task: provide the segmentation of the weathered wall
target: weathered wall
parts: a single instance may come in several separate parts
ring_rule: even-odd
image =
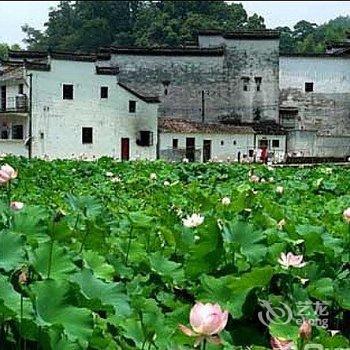
[[[288,133],[288,137],[287,142],[288,147],[287,151],[289,156],[320,157],[345,157],[350,155],[350,136],[327,136],[317,135],[317,131],[308,131],[296,130]]]
[[[121,157],[121,138],[125,137],[130,138],[130,158],[156,158],[157,128],[157,104],[147,104],[117,85],[115,76],[101,75],[95,75],[95,64],[90,62],[83,62],[52,60],[51,65],[51,71],[45,72],[32,71],[33,75],[33,156],[43,157],[47,155],[55,158],[70,158],[85,154],[89,157],[109,156],[117,158]],[[141,147],[135,144],[138,130],[149,130],[154,132],[154,145],[149,147]],[[62,100],[62,84],[74,84],[74,100]],[[82,127],[93,127],[93,144],[82,144]],[[136,113],[128,113],[128,100],[137,100]],[[100,86],[108,86],[108,99],[100,99]]]
[[[256,140],[256,151],[259,147],[260,141],[263,140],[267,140],[268,144],[268,151],[272,159],[277,162],[281,162],[284,160],[286,152],[286,135],[269,135],[259,134],[255,136]],[[273,140],[274,141],[278,141],[278,146],[274,146]]]
[[[324,134],[339,135],[350,134],[350,58],[318,56],[309,57],[287,56],[280,56],[280,105],[285,106],[298,107],[298,116],[301,120],[297,124],[305,130],[316,130]],[[305,92],[305,82],[313,82],[314,92]]]
[[[202,113],[202,91],[204,91],[205,103],[204,111],[206,121],[216,120],[219,115],[231,115],[239,117],[244,121],[252,121],[255,116],[260,115],[261,120],[278,120],[278,83],[279,61],[278,40],[232,40],[224,39],[226,48],[222,57],[185,56],[159,56],[150,54],[144,55],[136,55],[121,53],[112,54],[112,63],[120,68],[119,80],[131,85],[137,90],[160,95],[162,102],[159,109],[159,115],[164,116],[188,118],[194,120],[200,120]],[[243,91],[243,77],[249,78],[248,91]],[[261,90],[257,92],[255,77],[262,78]],[[163,81],[170,81],[166,95]]]
[[[195,138],[195,149],[198,150],[197,154],[196,161],[203,161],[203,140],[211,140],[211,159],[226,160],[229,158],[233,160],[237,159],[238,152],[241,152],[241,158],[244,154],[248,155],[249,149],[254,149],[254,134],[211,134],[195,133],[197,134],[189,133],[172,133],[168,132],[164,133],[161,132],[159,136],[159,141],[160,157],[162,158],[169,159],[172,152],[172,139],[178,139],[178,150],[175,151],[175,156],[174,160],[179,160],[179,155],[185,154],[186,144],[186,138],[191,137]]]

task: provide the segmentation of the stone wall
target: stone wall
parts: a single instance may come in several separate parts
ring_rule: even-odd
[[[204,115],[205,121],[212,121],[217,120],[218,116],[227,115],[238,118],[244,121],[251,121],[255,118],[262,120],[278,120],[278,85],[279,63],[278,39],[243,39],[221,39],[225,48],[222,56],[184,55],[164,56],[150,52],[142,55],[137,55],[123,51],[112,53],[111,64],[120,67],[119,81],[127,84],[141,92],[159,95],[162,102],[159,109],[159,116],[188,118],[194,120],[201,120],[203,107],[202,96],[204,96]],[[257,79],[261,79],[260,91],[257,91]],[[247,92],[243,88],[245,81],[247,85]],[[202,41],[203,49],[206,44]]]
[[[296,116],[298,128],[305,130],[316,130],[319,134],[330,135],[339,135],[350,134],[350,59],[343,57],[333,57],[322,55],[309,57],[295,56],[280,56],[280,105],[283,107],[295,107],[299,110]],[[305,83],[313,83],[313,91],[305,92]]]

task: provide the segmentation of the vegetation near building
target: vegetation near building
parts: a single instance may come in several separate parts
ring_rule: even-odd
[[[250,17],[241,3],[218,1],[172,1],[168,0],[150,1],[130,0],[132,1],[60,1],[56,8],[51,8],[49,12],[49,18],[45,26],[45,30],[41,31],[26,24],[21,27],[27,37],[23,40],[29,49],[39,50],[84,50],[93,51],[99,47],[112,45],[135,46],[177,46],[187,44],[195,40],[197,31],[204,29],[213,28],[225,31],[244,29],[265,29],[264,17],[255,13]],[[300,53],[323,52],[328,42],[345,40],[345,32],[350,26],[350,16],[341,16],[322,25],[318,25],[304,20],[299,21],[292,29],[286,26],[275,28],[281,31],[280,53]],[[0,58],[5,58],[9,47],[5,44],[0,44]]]

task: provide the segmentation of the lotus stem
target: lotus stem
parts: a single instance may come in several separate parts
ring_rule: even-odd
[[[131,243],[132,238],[133,226],[132,226],[129,233],[128,244],[125,260],[125,264],[127,267],[129,254],[130,253]]]
[[[205,337],[202,344],[202,350],[206,350],[207,340]]]

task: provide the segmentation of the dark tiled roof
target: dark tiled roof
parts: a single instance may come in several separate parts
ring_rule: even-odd
[[[96,74],[101,75],[117,75],[119,72],[119,67],[102,67],[96,66]]]
[[[94,62],[97,60],[106,60],[110,59],[110,55],[107,53],[100,53],[78,52],[51,51],[25,51],[27,50],[16,51],[10,50],[8,55],[10,59],[47,59],[49,55],[53,59],[61,60],[82,61],[90,62]]]
[[[158,126],[160,131],[164,132],[185,133],[208,133],[241,134],[245,134],[254,133],[254,131],[251,127],[247,126],[236,126],[226,125],[218,123],[206,123],[196,122],[188,120],[175,118],[159,117],[158,120]]]
[[[239,122],[234,120],[226,119],[222,118],[221,122],[227,126],[233,126],[231,125],[242,126],[248,126],[252,128],[255,132],[256,134],[277,135],[284,135],[287,133],[286,132],[282,125],[279,124],[274,121],[270,121],[252,122],[253,123],[245,122]]]
[[[123,55],[123,54],[130,55],[170,56],[223,56],[224,52],[224,48],[210,48],[188,47],[164,48],[156,47],[119,47],[113,46],[109,48],[101,48],[100,51],[102,53],[113,53]]]
[[[143,95],[131,88],[120,82],[118,82],[118,85],[127,91],[145,102],[150,103],[160,103],[159,97],[157,96],[147,96]]]
[[[197,35],[208,36],[221,36],[227,39],[278,39],[280,36],[280,32],[276,30],[263,29],[261,30],[248,30],[226,31],[228,32],[217,30],[200,30]]]

